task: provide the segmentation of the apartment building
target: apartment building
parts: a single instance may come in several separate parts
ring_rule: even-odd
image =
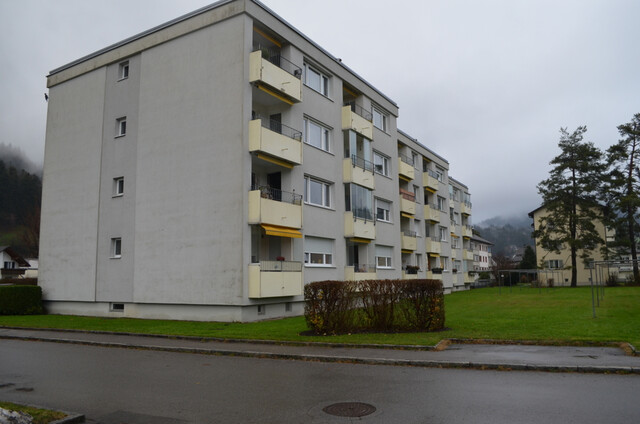
[[[471,246],[474,258],[473,261],[473,270],[479,272],[487,272],[491,270],[492,264],[492,256],[491,247],[493,243],[475,234],[471,238]]]
[[[442,278],[447,293],[465,288],[473,256],[470,245],[471,202],[468,188],[448,176],[448,162],[397,128],[398,107],[396,103],[259,2],[252,0],[223,0],[53,70],[47,77],[49,92],[42,207],[40,281],[47,306],[52,313],[202,320],[248,321],[303,313],[303,285],[312,281],[402,278]]]

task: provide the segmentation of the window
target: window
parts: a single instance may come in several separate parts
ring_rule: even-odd
[[[16,263],[12,261],[5,261],[4,264],[4,269],[15,269],[15,267]]]
[[[305,184],[304,199],[305,203],[329,208],[331,205],[331,195],[330,190],[331,184],[314,179],[307,176],[305,178]]]
[[[441,266],[443,269],[443,271],[448,271],[449,269],[449,258],[447,257],[441,257]]]
[[[436,170],[435,173],[436,177],[439,182],[443,182],[444,176],[444,169],[440,168],[441,167],[436,166]]]
[[[380,221],[391,222],[390,216],[391,204],[390,202],[380,199],[376,199],[376,219]]]
[[[128,78],[129,74],[129,61],[124,61],[126,62],[121,62],[119,65],[119,80],[126,79]]]
[[[437,209],[444,212],[446,207],[446,200],[444,197],[438,196],[437,197]]]
[[[335,240],[315,237],[305,237],[304,242],[304,258],[305,266],[311,267],[332,266],[332,256],[334,241]]]
[[[421,190],[420,186],[416,185],[413,185],[413,191],[414,197],[416,202],[419,202],[420,194]]]
[[[451,247],[455,249],[459,248],[459,238],[453,237],[452,238],[451,243]]]
[[[392,268],[392,262],[393,248],[389,246],[385,246],[377,245],[376,248],[376,264],[377,268]]]
[[[550,261],[546,261],[546,268],[553,269],[559,269],[563,268],[563,261],[561,260],[548,260]]]
[[[376,173],[386,176],[390,176],[389,163],[389,159],[381,154],[374,151],[373,155],[374,163],[374,169]]]
[[[111,241],[111,257],[114,258],[120,258],[121,256],[121,238],[112,238]]]
[[[113,178],[113,197],[122,196],[124,192],[124,179],[123,177]]]
[[[411,150],[411,155],[413,162],[414,166],[417,166],[419,162],[419,156],[416,152],[412,151]]]
[[[416,237],[421,237],[420,233],[420,229],[422,226],[421,221],[417,219],[415,219],[414,222],[414,227],[416,235]]]
[[[348,212],[352,212],[354,217],[361,218],[367,220],[373,220],[373,191],[356,184],[345,184],[345,210]]]
[[[121,137],[126,135],[127,125],[126,117],[123,117],[116,120],[116,137]]]
[[[448,228],[441,226],[439,227],[440,237],[440,241],[445,242],[447,241]]]
[[[304,65],[305,73],[305,85],[318,92],[323,95],[328,97],[329,93],[329,77],[328,77],[319,71],[310,66],[306,64]]]
[[[330,130],[322,125],[310,120],[305,117],[303,128],[303,136],[304,142],[318,148],[326,151],[330,151],[329,144],[329,136]]]
[[[388,116],[380,110],[375,107],[372,108],[373,122],[374,126],[379,129],[383,131],[387,131],[387,124]]]

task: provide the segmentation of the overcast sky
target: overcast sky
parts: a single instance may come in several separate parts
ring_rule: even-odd
[[[474,223],[496,216],[525,215],[540,204],[535,185],[548,175],[550,161],[558,152],[559,128],[587,125],[586,139],[604,149],[618,140],[617,126],[630,120],[640,109],[640,0],[496,0],[492,1],[450,0],[262,0],[269,7],[396,102],[400,108],[398,127],[450,161],[450,175],[468,186],[472,194]],[[211,3],[206,0],[55,0],[0,0],[0,142],[20,147],[34,162],[43,162],[46,115],[46,76],[51,70],[104,47]]]

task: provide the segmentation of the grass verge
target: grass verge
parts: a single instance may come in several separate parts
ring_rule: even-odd
[[[547,344],[625,342],[633,344],[636,348],[640,347],[640,287],[626,287],[606,288],[604,297],[596,311],[597,318],[592,317],[591,291],[589,287],[545,289],[535,289],[514,287],[511,291],[507,288],[490,288],[460,292],[445,296],[446,331],[431,333],[356,334],[330,336],[300,336],[307,329],[304,318],[298,317],[251,323],[233,323],[105,318],[53,315],[17,316],[0,316],[0,326],[70,329],[184,336],[305,342],[312,341],[364,344],[433,345],[446,338],[510,340],[534,341]]]
[[[0,402],[0,407],[10,411],[25,412],[33,417],[33,424],[48,424],[54,421],[59,420],[68,416],[62,412],[43,409],[36,408],[17,404],[8,402]]]

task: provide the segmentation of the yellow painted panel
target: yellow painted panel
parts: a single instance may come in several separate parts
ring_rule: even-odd
[[[265,224],[261,224],[262,227],[267,235],[294,238],[302,238],[302,235],[300,231],[296,229],[277,226]]]

